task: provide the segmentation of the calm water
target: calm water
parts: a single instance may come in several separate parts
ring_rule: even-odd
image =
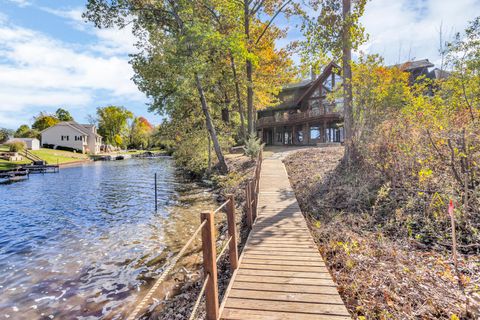
[[[103,319],[122,318],[121,310],[128,310],[143,293],[146,286],[144,280],[158,275],[167,258],[182,245],[198,224],[199,212],[214,205],[212,195],[207,191],[183,180],[176,174],[170,159],[134,159],[122,161],[100,162],[79,167],[61,169],[59,174],[31,175],[29,180],[0,186],[0,319]],[[155,213],[154,204],[153,176],[155,171],[158,175],[159,210]]]

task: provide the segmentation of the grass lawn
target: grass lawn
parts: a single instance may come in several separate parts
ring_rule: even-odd
[[[14,168],[18,165],[26,164],[32,162],[28,160],[27,160],[15,162],[11,162],[7,160],[1,159],[0,160],[0,170],[6,170]],[[0,152],[7,152],[9,151],[9,147],[5,145],[0,145]]]
[[[79,153],[75,153],[66,151],[49,149],[43,148],[39,150],[35,150],[29,151],[44,160],[49,164],[60,164],[78,161],[83,160],[87,160],[89,156]]]
[[[6,160],[0,159],[0,170],[5,170],[15,168],[15,166],[24,164],[28,164],[32,162],[29,160],[23,161],[13,162]]]

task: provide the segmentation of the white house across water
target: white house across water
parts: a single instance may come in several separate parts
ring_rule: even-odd
[[[95,125],[85,124],[80,124],[74,121],[69,121],[67,122],[61,122],[53,126],[46,129],[41,132],[41,140],[42,146],[56,148],[60,147],[73,149],[83,153],[99,154],[100,150],[100,147],[102,143],[102,138],[97,132]]]

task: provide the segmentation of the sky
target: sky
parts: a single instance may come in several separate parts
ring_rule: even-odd
[[[130,29],[116,30],[98,30],[81,18],[86,0],[0,0],[0,127],[15,129],[22,124],[31,124],[35,115],[42,111],[52,113],[59,107],[69,110],[77,121],[85,123],[88,115],[94,115],[97,107],[109,105],[122,105],[138,116],[144,116],[156,125],[161,121],[161,116],[147,112],[148,98],[140,92],[132,81],[133,71],[129,63],[129,54],[135,53],[134,40]],[[440,59],[438,52],[440,25],[446,38],[452,37],[455,33],[464,30],[468,22],[480,14],[480,0],[369,0],[362,20],[370,39],[359,49],[365,53],[377,53],[383,56],[386,64],[393,64],[409,60],[427,58],[438,66]],[[302,36],[297,27],[297,21],[279,17],[278,24],[289,28],[288,37],[277,44],[282,47],[294,40],[300,40]]]

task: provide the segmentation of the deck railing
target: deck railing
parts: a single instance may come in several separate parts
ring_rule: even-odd
[[[337,110],[335,104],[331,105],[325,105],[318,109],[314,110],[310,110],[303,112],[290,114],[286,113],[280,116],[272,116],[262,117],[258,119],[258,125],[279,124],[286,124],[290,122],[294,122],[303,120],[307,120],[311,118],[320,117],[318,116],[338,114],[341,112]]]
[[[226,201],[214,210],[201,213],[200,217],[201,223],[183,247],[169,263],[161,275],[127,319],[132,320],[137,319],[140,313],[149,304],[152,297],[161,284],[167,277],[181,258],[183,257],[196,238],[201,232],[203,261],[203,272],[204,276],[203,283],[200,293],[192,309],[189,319],[193,320],[195,317],[204,295],[205,297],[205,306],[206,320],[217,320],[219,317],[219,302],[217,268],[217,264],[221,257],[225,254],[228,248],[230,268],[232,273],[239,267],[238,254],[238,241],[237,239],[235,203],[234,195],[229,194]],[[256,219],[260,176],[263,158],[263,153],[261,150],[257,159],[254,173],[252,178],[248,180],[245,188],[246,204],[246,221],[250,231]],[[225,208],[227,219],[227,231],[228,237],[218,255],[216,245],[215,226],[214,222],[216,214],[222,211]]]

